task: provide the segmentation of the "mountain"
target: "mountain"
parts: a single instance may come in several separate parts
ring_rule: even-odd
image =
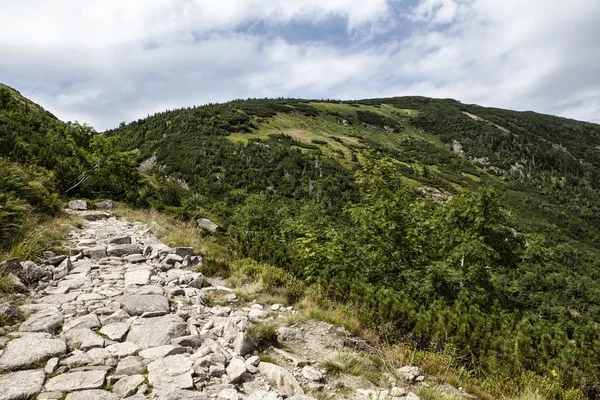
[[[163,112],[99,134],[86,125],[63,123],[9,88],[0,88],[0,161],[13,168],[44,175],[49,193],[37,197],[52,200],[53,210],[66,197],[113,198],[137,207],[151,207],[185,220],[208,218],[221,227],[211,239],[227,250],[227,257],[208,247],[203,271],[230,271],[229,262],[241,264],[292,304],[308,297],[322,307],[356,316],[364,327],[374,330],[383,342],[408,342],[419,348],[438,352],[503,397],[537,379],[555,399],[600,396],[600,329],[600,240],[599,216],[600,164],[600,125],[529,112],[518,112],[463,104],[455,100],[412,97],[342,101],[283,99],[243,100]],[[36,201],[11,188],[14,200],[38,209]]]

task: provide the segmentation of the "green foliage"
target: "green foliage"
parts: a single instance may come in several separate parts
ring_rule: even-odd
[[[277,345],[278,332],[275,324],[268,322],[261,322],[254,325],[250,328],[248,332],[254,343],[255,343],[259,350],[265,350],[272,346]]]

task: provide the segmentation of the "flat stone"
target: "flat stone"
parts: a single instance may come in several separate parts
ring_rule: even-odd
[[[186,324],[181,318],[175,315],[166,315],[160,317],[140,319],[134,321],[127,336],[127,341],[135,343],[142,349],[146,349],[159,346],[170,344],[172,339],[186,335]]]
[[[281,341],[300,341],[304,340],[302,333],[299,329],[294,328],[280,327],[278,330],[278,339]]]
[[[114,356],[118,358],[122,358],[135,355],[140,349],[138,345],[129,341],[128,342],[112,344],[112,345],[106,347],[106,350],[110,352]]]
[[[176,389],[177,388],[162,388],[160,389],[153,390],[152,394],[148,396],[149,399],[162,400],[208,400],[207,394],[196,391]]]
[[[182,355],[175,355],[155,360],[148,365],[148,381],[152,387],[163,388],[169,388],[188,389],[193,387],[192,371],[192,361],[188,358]]]
[[[75,319],[64,324],[63,328],[63,332],[73,329],[96,329],[101,327],[101,324],[96,314],[88,314],[75,318]]]
[[[285,395],[285,397],[289,397],[297,395],[304,395],[304,392],[295,378],[289,371],[277,365],[271,363],[261,362],[258,367],[260,372],[265,376],[281,395]]]
[[[110,340],[121,341],[125,338],[129,329],[129,324],[124,322],[118,322],[106,325],[101,328],[99,332]]]
[[[248,398],[248,400],[279,400],[280,396],[276,393],[277,392],[260,390],[251,394]]]
[[[229,389],[224,389],[220,391],[217,397],[218,400],[239,400],[239,396],[236,390],[235,389],[227,388]]]
[[[116,245],[109,245],[107,251],[107,255],[115,257],[122,257],[127,255],[136,254],[141,254],[141,250],[137,244],[118,244]]]
[[[119,398],[123,398],[135,394],[136,390],[144,381],[144,377],[141,375],[133,375],[129,376],[126,376],[120,379],[112,386],[112,390]]]
[[[77,297],[76,301],[84,302],[101,300],[105,299],[105,296],[101,294],[97,293],[83,293]]]
[[[61,400],[64,398],[64,394],[62,392],[56,391],[52,391],[54,392],[44,392],[39,394],[36,398],[38,400]]]
[[[90,371],[83,371],[71,372],[55,376],[48,381],[45,386],[46,390],[51,391],[69,391],[101,388],[104,384],[106,375],[106,371],[102,370],[94,370]]]
[[[58,308],[52,306],[48,306],[42,308],[34,314],[28,317],[27,320],[20,325],[19,331],[24,332],[48,332],[53,333],[59,330],[64,321],[64,317]]]
[[[141,268],[125,272],[124,277],[125,286],[141,285],[146,285],[150,284],[150,277],[152,276],[152,272],[150,268]]]
[[[251,309],[249,313],[248,314],[248,318],[252,320],[258,320],[267,318],[270,314],[266,311],[258,309]]]
[[[97,246],[95,247],[87,248],[83,250],[83,252],[84,256],[97,260],[107,257],[107,252],[105,247],[103,246]]]
[[[56,357],[55,357],[48,360],[44,369],[44,372],[47,374],[51,374],[55,372],[58,367],[59,363],[59,359]]]
[[[150,295],[123,295],[114,299],[119,302],[124,310],[131,316],[140,315],[146,312],[158,312],[169,313],[169,303],[165,296],[149,294]]]
[[[91,330],[86,328],[80,329],[72,329],[68,331],[63,334],[68,344],[70,349],[80,349],[86,351],[95,348],[100,348],[104,347],[105,342],[103,338]]]
[[[119,237],[115,237],[111,239],[109,239],[108,243],[111,244],[119,245],[126,244],[131,244],[132,242],[131,236],[121,236]]]
[[[70,354],[70,356],[65,359],[61,360],[61,365],[66,365],[71,369],[93,363],[93,359],[86,353],[79,350],[76,350]]]
[[[133,356],[129,356],[119,361],[114,375],[133,375],[142,374],[145,369],[145,365],[141,361],[139,357]]]
[[[202,345],[203,339],[201,335],[189,335],[187,336],[183,336],[175,338],[171,340],[171,345],[177,346],[190,347],[196,349]]]
[[[101,320],[102,325],[108,325],[112,323],[124,322],[128,320],[131,316],[125,311],[121,309],[120,309],[106,317],[100,317],[100,322]]]
[[[93,390],[86,390],[74,392],[67,395],[65,400],[119,400],[118,396],[110,392],[103,390],[95,389]]]
[[[76,300],[76,299],[82,292],[70,292],[65,294],[56,294],[45,296],[41,299],[42,303],[47,304],[58,306],[62,306],[64,304],[69,303]]]
[[[0,400],[15,400],[28,399],[34,396],[40,392],[45,379],[45,374],[43,370],[26,370],[0,375]]]
[[[323,379],[323,375],[321,372],[310,366],[304,366],[302,370],[302,375],[307,379],[311,381],[318,382],[319,382]]]
[[[7,344],[4,352],[0,358],[0,371],[23,369],[40,363],[45,362],[51,358],[59,356],[66,353],[67,347],[64,341],[57,339],[51,339],[49,334],[43,333],[28,333],[19,338],[11,341]]]

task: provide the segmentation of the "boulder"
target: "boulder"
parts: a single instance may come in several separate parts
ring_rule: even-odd
[[[131,236],[118,236],[120,237],[116,237],[109,239],[108,243],[111,244],[117,245],[128,244],[132,244],[132,240]]]
[[[130,356],[120,360],[116,368],[115,375],[119,376],[120,375],[137,375],[143,373],[145,369],[145,365],[141,361],[139,357],[134,356]]]
[[[90,371],[79,371],[60,374],[52,378],[46,383],[45,387],[47,391],[69,391],[101,388],[104,384],[106,375],[106,371],[102,370],[92,370]]]
[[[25,276],[27,281],[33,283],[49,277],[49,273],[43,268],[39,266],[33,261],[27,261],[23,263],[23,272]]]
[[[319,382],[323,379],[323,375],[321,372],[310,366],[304,366],[302,370],[302,373],[303,377],[311,381],[318,382]]]
[[[95,208],[98,209],[112,209],[116,207],[116,203],[114,201],[110,200],[105,200],[107,201],[102,201],[95,204]]]
[[[205,230],[211,233],[215,233],[218,229],[218,225],[214,223],[208,219],[204,218],[202,218],[197,220],[197,223],[200,228]]]
[[[69,208],[73,210],[87,210],[88,206],[87,207],[87,202],[84,200],[73,200],[69,202]]]
[[[90,329],[84,328],[79,329],[72,329],[64,333],[64,336],[68,345],[70,349],[80,349],[86,351],[95,348],[100,348],[104,347],[105,343],[104,339],[96,333]]]
[[[14,321],[18,320],[21,315],[20,310],[8,303],[3,303],[1,304],[0,305],[0,320],[2,320],[6,322],[4,323],[9,323],[10,321]]]
[[[283,341],[300,341],[304,340],[302,333],[299,329],[292,328],[280,327],[278,330],[278,340]]]
[[[83,315],[72,320],[64,324],[63,329],[63,333],[72,329],[96,329],[102,326],[96,314],[86,314],[88,315]]]
[[[26,333],[20,338],[12,340],[8,343],[4,352],[0,358],[0,371],[22,369],[45,362],[51,358],[59,356],[66,353],[67,347],[64,341],[56,339],[52,339],[50,335],[46,333]]]
[[[87,257],[98,260],[107,257],[106,247],[102,246],[96,246],[98,247],[87,248],[83,250],[83,253],[85,257]]]
[[[251,353],[255,350],[255,345],[250,336],[245,332],[241,332],[236,335],[233,345],[234,349],[234,354],[243,357]]]
[[[245,360],[240,357],[236,357],[231,360],[229,364],[226,368],[226,372],[230,379],[232,383],[237,383],[242,380],[243,376],[246,372]]]
[[[106,325],[101,328],[99,332],[106,337],[111,340],[118,341],[122,341],[126,336],[129,329],[129,324],[124,322],[118,322]]]
[[[56,266],[62,263],[67,257],[66,255],[56,255],[52,257],[51,257],[46,260],[46,262],[50,265]]]
[[[32,398],[41,391],[45,378],[45,374],[43,370],[27,370],[0,375],[0,400],[10,400],[27,399]]]
[[[417,377],[422,376],[424,372],[423,372],[422,368],[414,366],[404,366],[396,370],[398,374],[398,375],[403,376],[408,381],[412,381],[416,380]]]
[[[110,218],[112,215],[108,213],[104,212],[87,212],[81,215],[81,216],[84,220],[91,221],[97,221]]]
[[[186,335],[186,323],[179,317],[171,314],[158,317],[138,319],[133,323],[127,336],[127,341],[135,343],[142,349],[146,349],[159,346],[170,344],[172,339]]]
[[[146,267],[147,268],[142,267],[137,269],[129,270],[124,274],[124,278],[125,286],[134,286],[139,285],[141,286],[150,284],[150,279],[153,274],[152,268]]]

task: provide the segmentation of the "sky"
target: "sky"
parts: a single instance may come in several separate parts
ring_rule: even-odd
[[[100,131],[165,110],[243,98],[283,97],[345,99],[417,95],[456,99],[463,102],[519,110],[530,110],[600,123],[600,0],[159,0],[0,0],[0,81],[16,89],[62,119],[88,123]]]

